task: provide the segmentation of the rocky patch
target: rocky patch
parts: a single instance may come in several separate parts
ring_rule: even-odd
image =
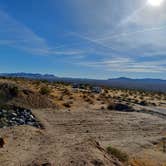
[[[11,126],[28,125],[33,126],[39,128],[41,128],[41,125],[34,115],[33,115],[31,110],[19,108],[14,108],[16,109],[8,109],[10,110],[4,109],[0,109],[0,128],[10,127]]]

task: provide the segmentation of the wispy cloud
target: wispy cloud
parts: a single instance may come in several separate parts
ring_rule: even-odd
[[[150,32],[158,31],[165,30],[166,28],[166,24],[165,26],[153,27],[139,30],[135,31],[127,32],[123,32],[119,34],[115,34],[111,36],[108,36],[104,38],[100,38],[94,41],[97,41],[95,42],[110,40],[120,38],[122,37],[126,37],[141,33]]]
[[[98,68],[110,71],[126,72],[137,73],[164,73],[166,70],[166,37],[166,13],[165,15],[166,7],[166,2],[162,6],[158,8],[153,8],[147,5],[147,2],[143,0],[103,0],[102,3],[93,0],[90,2],[86,0],[83,3],[81,0],[75,1],[77,0],[71,0],[76,9],[75,13],[79,11],[79,15],[75,16],[76,21],[77,25],[80,20],[80,23],[82,31],[78,33],[72,33],[73,37],[79,38],[88,43],[92,43],[91,47],[93,47],[93,54],[100,56],[100,60],[96,61],[89,61],[89,60],[76,63],[74,64],[82,65],[87,67],[91,67]],[[91,13],[87,12],[87,13],[84,12],[87,7]],[[89,46],[87,43],[87,49]],[[88,30],[86,29],[88,26]]]
[[[29,28],[25,25],[19,22],[10,16],[5,11],[0,11],[0,45],[6,45],[20,49],[35,55],[69,55],[65,60],[76,65],[80,65],[88,67],[99,68],[102,70],[111,71],[138,73],[164,73],[166,70],[166,14],[165,15],[166,7],[166,2],[160,7],[155,9],[147,5],[147,1],[143,0],[104,0],[100,1],[96,0],[72,0],[63,2],[63,3],[67,3],[68,10],[63,11],[63,16],[68,15],[67,19],[70,20],[71,27],[64,27],[68,34],[68,40],[63,40],[64,42],[56,46],[50,45],[48,41]]]
[[[29,28],[16,20],[9,15],[5,12],[1,10],[0,11],[0,21],[1,19],[0,26],[0,45],[7,45],[27,52],[31,54],[38,55],[74,55],[83,54],[83,52],[81,50],[77,49],[70,49],[63,47],[60,46],[52,47],[48,45],[46,40],[38,35]]]
[[[102,4],[93,0],[90,2],[86,0],[83,2],[79,0],[76,3],[75,0],[71,0],[75,6],[76,4],[78,9],[80,10],[79,14],[82,19],[78,18],[75,22],[79,22],[78,19],[82,20],[86,20],[86,26],[88,29],[86,33],[73,33],[73,36],[77,37],[83,40],[87,40],[87,41],[102,47],[119,50],[118,51],[122,48],[123,52],[123,44],[128,51],[134,43],[134,47],[142,49],[142,45],[148,45],[157,46],[162,44],[163,36],[165,33],[166,26],[165,23],[166,18],[165,11],[166,7],[163,6],[160,10],[154,10],[148,6],[146,2],[142,0],[138,1],[137,0],[131,1],[130,0],[126,1],[118,0],[119,1],[111,0],[112,1],[104,0]],[[82,12],[87,6],[92,13],[87,12],[87,13]],[[149,52],[144,48],[143,52]],[[101,27],[99,31],[98,27]],[[119,10],[114,10],[117,8]],[[158,47],[155,49],[159,49]]]
[[[150,61],[139,62],[133,59],[129,58],[120,58],[116,57],[118,58],[113,58],[108,60],[100,61],[86,61],[78,63],[78,65],[80,65],[92,68],[98,68],[107,71],[114,71],[130,73],[161,73],[166,71],[166,60]]]

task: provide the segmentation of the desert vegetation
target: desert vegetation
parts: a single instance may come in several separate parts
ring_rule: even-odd
[[[164,112],[153,112],[156,110],[162,111],[166,106],[166,94],[162,93],[123,89],[119,89],[106,87],[102,87],[102,91],[99,93],[92,91],[92,85],[81,85],[80,88],[73,88],[72,84],[60,82],[52,82],[36,80],[31,80],[19,78],[0,78],[0,129],[1,133],[0,138],[0,152],[6,147],[5,154],[9,155],[7,151],[13,152],[13,148],[17,149],[18,153],[12,154],[17,158],[19,153],[25,154],[20,160],[28,165],[39,164],[37,165],[47,164],[54,165],[55,163],[52,164],[53,158],[52,154],[59,158],[57,152],[63,155],[58,159],[63,166],[67,163],[78,165],[113,165],[124,166],[122,165],[143,166],[141,165],[154,166],[146,163],[156,163],[160,166],[166,162],[164,153],[158,149],[159,144],[166,133],[166,125]],[[11,164],[4,157],[0,157],[0,161],[3,166]],[[144,155],[140,155],[145,151],[147,155],[147,159],[144,158]],[[23,146],[29,149],[29,152],[23,150]],[[38,156],[39,150],[47,153],[42,153]],[[26,157],[30,158],[29,162],[25,161]],[[162,157],[160,162],[158,155]],[[15,134],[14,138],[10,136]],[[35,154],[33,157],[30,153]],[[14,162],[14,158],[10,159]],[[22,139],[19,138],[21,134]],[[153,158],[154,162],[150,159]]]
[[[115,148],[110,145],[110,146],[107,147],[107,153],[112,155],[118,158],[120,161],[125,162],[127,163],[129,158],[127,154],[123,152],[118,149]]]

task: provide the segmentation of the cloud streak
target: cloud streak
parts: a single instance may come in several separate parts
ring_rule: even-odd
[[[59,42],[51,36],[46,39],[38,35],[38,34],[3,11],[0,11],[0,45],[7,45],[24,51],[34,55],[48,56],[61,55],[62,61],[64,60],[75,65],[80,65],[105,71],[109,71],[132,73],[164,73],[166,70],[166,23],[166,1],[160,8],[153,8],[147,5],[147,1],[143,0],[101,0],[103,1],[95,0],[69,0],[71,1],[55,2],[60,5],[60,9],[64,8],[60,14],[54,13],[64,17],[61,21],[63,25],[59,25],[66,30],[66,38],[59,38],[63,43],[56,46],[48,44],[53,42],[48,40]]]
[[[147,5],[147,3],[143,0],[103,0],[101,5],[98,1],[94,0],[90,2],[86,0],[83,3],[79,0],[75,4],[75,0],[71,0],[74,4],[75,8],[77,8],[76,13],[79,9],[79,17],[78,14],[75,18],[77,23],[81,20],[85,21],[84,25],[86,25],[85,27],[81,27],[83,30],[78,33],[73,33],[73,37],[79,38],[83,41],[87,41],[87,43],[91,43],[94,51],[93,54],[100,56],[100,60],[96,61],[88,61],[78,62],[77,64],[92,68],[98,68],[103,69],[109,71],[132,73],[164,73],[166,70],[166,37],[166,13],[165,15],[166,7],[166,2],[162,6],[158,8],[153,8]],[[86,12],[88,13],[82,12],[88,7],[89,11],[93,11],[92,13]],[[86,30],[87,26],[89,29]]]
[[[112,59],[96,62],[89,62],[85,61],[77,64],[80,65],[92,68],[97,68],[104,69],[106,71],[111,71],[131,73],[158,73],[165,72],[166,70],[166,60],[150,61],[142,62],[138,63],[136,60],[129,58],[112,58]]]
[[[1,19],[0,26],[0,45],[7,45],[7,46],[16,48],[27,52],[31,54],[38,55],[44,55],[42,56],[51,55],[73,55],[82,54],[84,53],[80,50],[76,49],[68,49],[64,47],[60,48],[60,46],[58,46],[54,48],[48,45],[45,39],[41,37],[34,32],[33,31],[10,16],[5,12],[1,10],[0,11],[0,21]]]

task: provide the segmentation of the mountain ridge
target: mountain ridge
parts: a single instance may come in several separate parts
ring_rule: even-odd
[[[80,78],[62,77],[58,77],[52,74],[44,74],[34,73],[36,74],[30,73],[25,73],[21,72],[23,73],[0,73],[0,76],[3,77],[14,77],[21,78],[34,79],[52,81],[60,81],[69,83],[73,83],[88,84],[99,86],[106,86],[116,88],[124,88],[133,89],[148,90],[153,91],[166,92],[166,80],[160,79],[147,78],[139,79],[135,79],[124,77],[115,78],[103,79],[96,79]]]

